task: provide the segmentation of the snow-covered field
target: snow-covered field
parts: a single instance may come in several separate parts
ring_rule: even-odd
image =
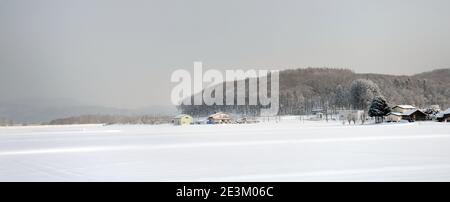
[[[356,126],[345,126],[337,122],[322,122],[285,120],[278,123],[265,123],[242,125],[147,126],[143,125],[109,126],[92,125],[56,126],[0,127],[0,181],[450,181],[450,124],[430,122]]]

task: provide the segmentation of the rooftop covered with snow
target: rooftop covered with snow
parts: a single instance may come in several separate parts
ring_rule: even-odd
[[[411,105],[397,105],[392,108],[394,108],[399,107],[397,108],[408,109],[413,109],[417,108]]]
[[[411,109],[413,110],[408,110],[402,113],[404,114],[401,115],[408,116],[409,116],[418,111],[419,111],[419,112],[424,114],[421,110],[415,109]]]
[[[450,108],[446,109],[444,112],[443,110],[443,114],[450,114]]]
[[[397,112],[391,112],[386,115],[392,115],[401,116],[404,114]]]

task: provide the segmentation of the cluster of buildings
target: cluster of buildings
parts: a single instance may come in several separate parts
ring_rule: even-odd
[[[245,117],[235,120],[234,120],[230,114],[225,113],[221,112],[218,112],[211,115],[204,119],[195,120],[192,116],[186,114],[182,114],[177,116],[173,118],[172,123],[175,125],[207,124],[226,124],[235,123],[239,124],[250,123],[254,123],[258,122],[257,120],[249,119]],[[430,117],[423,111],[411,105],[397,105],[392,108],[390,113],[385,116],[387,122],[399,122],[403,120],[411,122],[417,121],[421,121],[430,120]],[[364,111],[360,110],[339,110],[338,117],[339,120],[346,120],[355,122],[360,121],[366,119]],[[440,122],[450,122],[450,107],[446,110],[438,113],[432,118]],[[317,119],[323,119],[323,114],[319,112],[315,114],[317,117]]]
[[[387,121],[390,122],[398,122],[402,120],[406,120],[411,122],[416,121],[424,121],[429,119],[427,118],[429,118],[427,114],[421,110],[411,105],[397,105],[392,108],[390,113],[387,116]],[[439,112],[436,116],[436,120],[442,122],[446,122],[450,120],[450,108],[442,112]]]
[[[217,112],[217,113],[212,114],[209,116],[204,120],[200,120],[194,121],[194,118],[191,116],[186,114],[182,114],[175,117],[171,122],[175,125],[182,125],[201,124],[225,124],[236,123],[240,124],[247,123],[253,123],[257,121],[253,120],[252,120],[245,117],[235,120],[232,118],[230,114],[225,113],[221,112]]]

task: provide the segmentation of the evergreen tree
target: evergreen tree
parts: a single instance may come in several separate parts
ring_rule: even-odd
[[[383,121],[383,117],[387,115],[391,110],[388,105],[384,97],[380,96],[377,96],[373,98],[373,99],[370,107],[368,113],[370,117],[374,117],[376,118],[376,122],[378,123]],[[381,117],[381,121],[380,119]]]

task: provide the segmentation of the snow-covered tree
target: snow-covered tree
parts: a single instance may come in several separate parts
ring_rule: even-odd
[[[338,85],[335,90],[334,99],[334,105],[339,108],[344,108],[348,106],[348,90],[341,85]]]
[[[369,109],[368,114],[370,117],[374,117],[376,118],[376,122],[378,123],[383,121],[383,117],[387,115],[391,110],[388,105],[387,102],[384,97],[380,96],[377,96],[373,98],[373,99]]]
[[[432,115],[433,115],[437,114],[440,110],[440,109],[439,105],[432,105],[428,107],[427,107],[424,112],[427,114]]]
[[[428,117],[430,119],[436,118],[435,117],[441,110],[439,105],[431,105],[425,109],[424,111],[425,115],[426,113]]]
[[[364,79],[357,79],[352,82],[350,89],[350,98],[351,104],[355,109],[359,109],[366,110],[370,103],[373,98],[380,95],[380,91],[379,87],[375,83],[370,80]]]

